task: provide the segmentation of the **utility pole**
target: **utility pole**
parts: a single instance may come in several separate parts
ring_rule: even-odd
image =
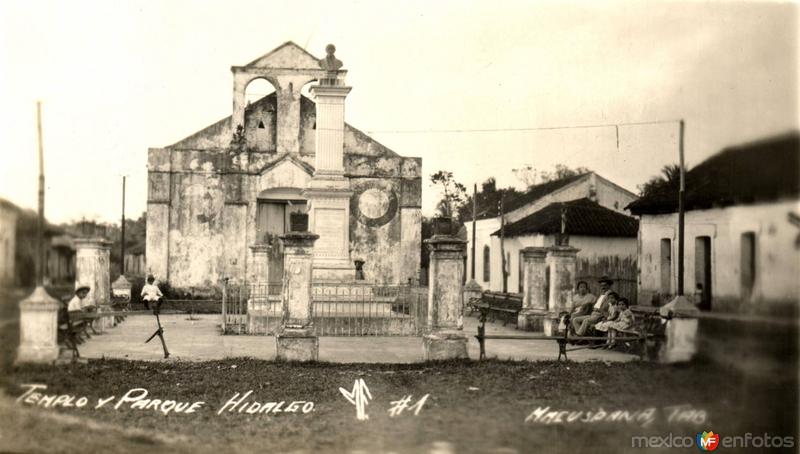
[[[126,180],[126,176],[123,176],[122,183],[122,204],[121,227],[121,265],[120,274],[123,275],[125,274],[125,249],[126,245],[125,224],[125,200]]]
[[[44,193],[45,187],[43,157],[43,150],[41,116],[41,103],[37,101],[37,125],[39,169],[38,204],[38,212],[36,246],[36,287],[30,295],[19,303],[20,316],[19,321],[20,342],[17,348],[16,363],[51,363],[57,359],[59,354],[59,348],[57,342],[57,333],[59,302],[50,296],[44,287],[45,257],[44,238]]]
[[[476,256],[476,227],[477,205],[477,185],[475,182],[473,192],[473,199],[472,222],[472,237],[471,254],[472,258],[471,267],[471,280],[475,282]]]
[[[36,268],[37,275],[36,280],[37,287],[43,287],[45,270],[46,265],[45,260],[45,252],[43,244],[44,238],[44,199],[45,183],[43,159],[43,146],[41,116],[41,102],[37,100],[37,126],[38,148],[39,165],[38,192],[38,207],[36,249],[37,253]]]
[[[685,124],[682,118],[679,123],[679,148],[680,182],[678,198],[678,263],[677,290],[678,296],[684,296],[684,260],[685,238],[684,200],[685,184],[685,171],[684,144]]]

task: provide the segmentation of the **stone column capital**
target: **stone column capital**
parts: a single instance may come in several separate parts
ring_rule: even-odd
[[[551,246],[547,252],[548,256],[553,257],[575,257],[580,250],[571,246]]]
[[[456,237],[447,235],[434,235],[433,237],[423,241],[427,246],[429,251],[434,254],[440,255],[444,253],[463,254],[466,252],[467,240],[462,240]]]
[[[114,281],[111,285],[112,290],[125,290],[125,289],[129,290],[132,288],[132,284],[126,279],[124,275],[120,275],[117,280]]]
[[[544,247],[527,247],[522,250],[523,256],[525,260],[544,260],[548,252],[548,248]]]
[[[98,237],[85,237],[81,238],[75,238],[74,243],[76,249],[110,249],[112,242],[104,238]]]
[[[272,248],[271,244],[265,243],[261,243],[259,244],[251,245],[250,248],[253,253],[269,253]]]
[[[313,247],[315,241],[319,239],[319,235],[309,232],[289,232],[278,237],[283,241],[285,247],[294,247],[298,248],[309,247]]]

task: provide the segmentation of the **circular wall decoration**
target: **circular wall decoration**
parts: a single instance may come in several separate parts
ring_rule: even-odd
[[[396,214],[398,206],[398,200],[394,191],[389,188],[383,188],[378,182],[367,186],[355,193],[351,201],[351,211],[356,217],[360,223],[372,227],[378,227],[386,224],[394,218]]]

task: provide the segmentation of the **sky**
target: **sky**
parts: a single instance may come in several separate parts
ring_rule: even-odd
[[[119,220],[122,176],[127,175],[126,216],[135,218],[146,209],[146,164],[148,147],[164,147],[232,113],[232,65],[244,65],[290,39],[320,58],[327,43],[334,43],[352,89],[346,101],[346,121],[400,154],[423,158],[423,212],[432,213],[438,196],[426,177],[438,170],[449,170],[467,187],[494,176],[500,186],[521,186],[512,169],[528,165],[545,172],[557,164],[587,167],[631,191],[678,158],[678,118],[686,121],[685,148],[689,168],[725,147],[798,128],[798,5],[769,2],[697,2],[369,1],[70,1],[4,1],[0,7],[0,114],[4,126],[0,139],[0,196],[28,209],[36,207],[37,177],[36,101],[41,99],[46,181],[46,217],[56,223],[86,218],[110,222]]]

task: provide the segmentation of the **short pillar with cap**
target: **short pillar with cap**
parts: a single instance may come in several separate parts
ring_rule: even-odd
[[[111,311],[110,258],[110,242],[100,237],[90,237],[75,239],[76,253],[76,289],[82,286],[88,286],[90,290],[87,298],[95,304],[99,313]],[[110,317],[99,317],[92,326],[99,332],[105,331],[113,322]]]
[[[127,307],[131,300],[132,289],[132,285],[122,273],[111,285],[112,304],[115,309],[120,306]],[[117,319],[115,316],[112,320],[116,327]]]
[[[57,342],[57,319],[60,303],[49,295],[43,286],[38,286],[30,296],[19,303],[20,309],[20,343],[17,350],[16,363],[52,363],[59,357],[59,348]]]
[[[544,247],[527,247],[522,250],[523,260],[523,304],[518,316],[518,329],[530,331],[543,331],[545,318],[548,314],[548,296],[545,292],[547,288],[547,272],[546,257],[548,249]]]
[[[463,331],[463,295],[462,284],[464,276],[464,259],[467,242],[452,236],[437,235],[425,241],[430,253],[428,308],[428,327],[430,331],[423,336],[424,360],[442,360],[458,358],[467,358],[467,339]]]
[[[320,236],[309,232],[290,232],[280,237],[283,242],[284,252],[284,266],[282,300],[282,323],[276,334],[277,359],[291,361],[318,361],[319,345],[319,339],[314,333],[312,324],[313,316],[313,307],[311,283],[312,277],[314,243]]]
[[[544,321],[544,331],[546,335],[558,335],[559,316],[560,312],[570,312],[573,308],[572,296],[574,291],[576,272],[576,259],[579,249],[569,246],[558,245],[549,247],[545,261],[550,271],[550,276],[548,302],[548,313]]]

